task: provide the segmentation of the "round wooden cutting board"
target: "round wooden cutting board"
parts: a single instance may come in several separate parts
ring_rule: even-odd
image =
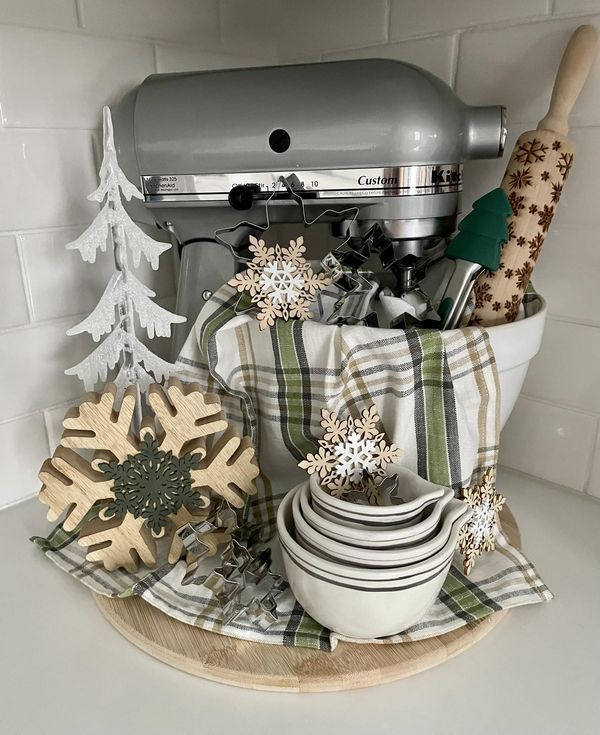
[[[418,641],[399,644],[355,644],[340,642],[333,652],[248,642],[208,632],[173,619],[138,597],[116,599],[94,594],[95,599],[104,616],[124,637],[149,654],[174,667],[206,679],[251,689],[308,692],[336,691],[365,687],[393,681],[418,673],[441,663],[465,650],[482,638],[503,618],[507,611],[497,612],[477,622],[440,636]],[[520,534],[515,520],[506,505],[500,515],[502,527],[513,546],[520,547]]]

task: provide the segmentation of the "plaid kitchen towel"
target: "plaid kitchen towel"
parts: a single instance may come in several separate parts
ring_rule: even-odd
[[[246,508],[246,521],[263,529],[265,539],[273,536],[277,504],[288,490],[307,477],[296,463],[317,448],[321,408],[353,416],[374,401],[390,439],[404,450],[403,464],[433,482],[458,489],[479,480],[485,468],[496,465],[499,427],[498,380],[494,359],[485,330],[475,328],[447,331],[410,329],[405,331],[361,326],[333,326],[315,321],[278,321],[272,328],[261,331],[252,313],[242,313],[239,295],[225,285],[205,305],[177,361],[180,378],[200,382],[205,389],[219,394],[230,421],[254,438],[261,470],[257,493]],[[107,573],[100,564],[85,562],[85,550],[76,543],[77,531],[67,534],[60,526],[47,538],[35,541],[53,561],[99,593],[114,596],[141,595],[146,601],[183,622],[235,637],[267,643],[307,646],[327,650],[334,648],[339,637],[323,628],[302,611],[289,589],[278,600],[278,621],[265,631],[243,617],[224,625],[212,592],[201,584],[181,585],[185,563],[163,567],[150,573]],[[462,573],[458,555],[439,597],[425,619],[406,632],[377,642],[400,642],[440,635],[505,608],[551,599],[551,594],[527,559],[499,533],[496,550],[480,558],[468,579]]]

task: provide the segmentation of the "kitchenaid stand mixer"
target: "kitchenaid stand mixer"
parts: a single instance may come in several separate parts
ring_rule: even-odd
[[[281,181],[302,197],[308,219],[313,220],[328,209],[342,210],[358,206],[358,216],[353,221],[326,214],[318,220],[330,225],[331,235],[350,252],[377,252],[382,267],[395,277],[395,291],[401,295],[417,285],[427,263],[443,254],[445,239],[454,232],[459,211],[463,160],[501,157],[506,134],[505,112],[502,106],[470,107],[458,99],[448,85],[423,69],[399,61],[370,59],[349,61],[217,71],[153,75],[127,95],[114,116],[118,156],[128,177],[139,182],[146,201],[135,205],[134,218],[168,230],[180,258],[177,311],[189,319],[175,331],[173,349],[176,355],[206,298],[239,268],[231,252],[215,240],[215,231],[244,221],[264,224],[266,199],[272,226],[298,222],[298,208]],[[236,228],[232,246],[243,255],[252,226]],[[318,262],[328,250],[313,248],[308,240],[308,257]]]

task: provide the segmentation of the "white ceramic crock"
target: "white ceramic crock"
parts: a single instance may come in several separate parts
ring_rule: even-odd
[[[538,294],[537,301],[529,307],[538,309],[528,317],[509,324],[487,327],[490,343],[495,355],[498,370],[501,393],[501,428],[503,428],[514,407],[523,385],[526,375],[529,363],[539,350],[542,339],[547,310],[546,301]]]

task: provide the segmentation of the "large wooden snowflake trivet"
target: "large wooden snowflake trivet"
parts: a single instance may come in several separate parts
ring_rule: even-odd
[[[254,481],[259,472],[250,439],[238,436],[229,426],[217,395],[203,394],[197,384],[184,384],[172,377],[165,390],[158,384],[150,385],[148,401],[153,413],[143,419],[138,433],[132,427],[136,405],[136,389],[132,386],[126,390],[119,410],[115,410],[116,386],[109,384],[103,393],[88,393],[80,405],[68,411],[63,423],[65,429],[59,446],[52,457],[44,462],[39,475],[43,485],[38,498],[49,507],[48,519],[53,521],[64,515],[63,528],[68,531],[79,530],[79,544],[87,548],[86,560],[102,563],[109,572],[121,567],[135,573],[140,562],[151,568],[158,563],[157,540],[164,539],[170,563],[175,563],[184,551],[183,540],[177,532],[185,526],[201,523],[213,515],[216,507],[224,503],[240,509],[248,496],[256,492]],[[90,461],[75,450],[93,450],[93,457]],[[202,540],[209,542],[210,533]]]
[[[364,494],[371,505],[382,502],[377,482],[386,476],[386,465],[398,461],[402,455],[402,450],[392,443],[388,443],[381,428],[381,421],[374,404],[362,411],[358,418],[339,419],[336,414],[325,409],[321,411],[322,420],[321,425],[325,431],[316,454],[310,454],[298,465],[310,474],[318,474],[322,484],[334,496],[339,497],[355,492]]]
[[[312,318],[309,308],[316,298],[319,291],[331,284],[330,277],[322,273],[314,273],[310,264],[303,256],[306,250],[302,236],[290,241],[289,248],[283,248],[278,244],[274,247],[267,247],[264,241],[251,236],[249,248],[253,255],[245,270],[227,282],[239,292],[247,292],[259,311],[257,317],[261,331],[275,324],[276,318],[306,320]]]
[[[463,526],[459,535],[459,548],[464,558],[464,568],[465,574],[469,574],[475,563],[476,558],[483,553],[494,550],[498,514],[505,503],[505,498],[496,492],[495,483],[495,470],[491,467],[485,470],[481,484],[462,490],[462,497],[473,510],[472,516],[468,523]]]

